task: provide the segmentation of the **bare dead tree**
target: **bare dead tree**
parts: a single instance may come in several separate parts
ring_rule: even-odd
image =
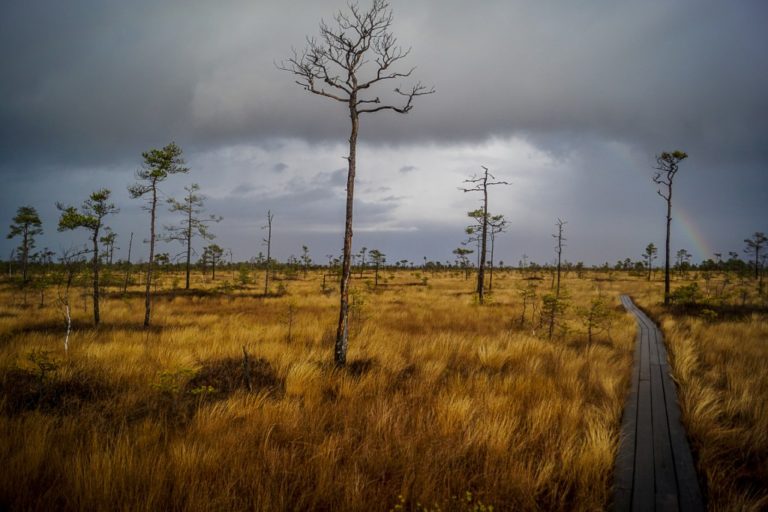
[[[262,225],[262,229],[267,229],[267,237],[263,239],[264,244],[266,244],[267,250],[266,264],[265,277],[265,281],[264,296],[268,295],[269,291],[269,284],[271,265],[271,245],[272,223],[274,216],[269,209],[267,216],[267,225],[263,226]]]
[[[667,204],[666,227],[665,264],[665,276],[664,305],[668,307],[670,300],[670,240],[672,195],[673,181],[679,167],[679,163],[688,156],[685,152],[679,151],[665,152],[656,157],[656,171],[652,179],[653,182],[661,186],[657,191],[658,195],[665,199]]]
[[[371,8],[364,12],[354,3],[348,5],[348,12],[337,12],[332,26],[320,21],[320,39],[308,38],[306,47],[300,55],[294,50],[292,57],[276,66],[296,76],[295,82],[308,92],[329,98],[345,105],[350,121],[345,230],[340,287],[340,307],[334,353],[334,359],[337,366],[345,365],[348,345],[349,284],[352,254],[354,184],[356,169],[356,149],[360,115],[388,110],[403,115],[413,109],[413,102],[416,97],[433,93],[435,89],[427,88],[418,82],[410,88],[395,87],[394,94],[403,100],[398,104],[389,103],[370,92],[385,81],[410,77],[415,68],[404,72],[395,70],[396,65],[410,54],[410,49],[401,48],[390,30],[393,18],[389,4],[384,0],[374,0]]]
[[[70,291],[73,282],[84,263],[83,256],[89,252],[87,249],[75,250],[77,249],[64,249],[59,260],[62,274],[58,280],[57,302],[62,310],[62,314],[66,327],[66,332],[64,342],[65,355],[68,355],[69,342],[71,333],[72,318],[71,314]]]
[[[186,194],[183,201],[178,201],[173,198],[167,198],[171,212],[181,212],[183,219],[179,225],[165,227],[167,234],[163,239],[167,241],[178,241],[185,245],[186,258],[185,263],[185,289],[189,291],[190,283],[192,244],[193,238],[198,237],[208,241],[216,237],[208,231],[209,224],[221,222],[222,217],[214,215],[204,218],[199,216],[204,210],[204,204],[205,196],[197,193],[201,187],[195,183],[184,187]]]
[[[484,287],[487,244],[489,219],[488,208],[488,187],[498,185],[510,185],[505,181],[495,181],[496,177],[489,173],[489,169],[482,165],[483,173],[479,176],[475,176],[463,181],[470,185],[466,188],[459,188],[465,192],[482,192],[483,196],[481,236],[477,288],[478,300],[481,305],[484,301]]]
[[[563,234],[564,226],[567,222],[559,218],[556,223],[557,233],[552,235],[556,240],[555,251],[557,255],[556,266],[556,277],[555,294],[550,300],[551,302],[547,308],[549,315],[549,338],[551,339],[553,335],[557,315],[563,307],[560,299],[561,283],[561,268],[562,254],[566,239]]]
[[[567,222],[559,218],[558,218],[555,224],[557,231],[558,232],[552,235],[556,240],[555,250],[557,255],[556,272],[556,289],[555,294],[558,299],[560,295],[561,269],[562,254],[566,239],[563,234],[564,226]]]

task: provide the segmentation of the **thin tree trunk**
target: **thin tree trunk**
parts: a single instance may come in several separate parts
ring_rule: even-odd
[[[154,256],[155,234],[155,221],[157,198],[157,190],[155,185],[153,183],[152,192],[151,217],[150,236],[150,250],[146,277],[145,300],[145,310],[144,327],[149,327],[151,315],[151,280]]]
[[[664,295],[664,305],[668,306],[670,302],[670,239],[671,219],[672,186],[668,187],[667,207],[666,230],[665,253],[665,272]]]
[[[129,243],[127,260],[125,277],[123,289],[123,294],[127,293],[127,287],[128,287],[130,271],[131,259],[131,252],[132,246],[133,232],[131,232]]]
[[[68,355],[69,338],[71,331],[71,315],[70,306],[67,298],[67,302],[65,304],[65,315],[67,323],[67,327],[66,332],[64,343],[65,355],[69,356]]]
[[[351,254],[353,231],[352,227],[353,216],[354,183],[356,167],[356,143],[358,134],[359,120],[355,105],[357,100],[354,96],[350,101],[350,108],[351,130],[349,141],[348,172],[347,183],[346,216],[344,242],[342,258],[342,273],[340,283],[340,308],[334,353],[334,361],[337,366],[345,366],[348,344],[348,307]]]
[[[28,266],[29,244],[28,227],[24,226],[23,230],[22,253],[22,281],[25,285],[28,280]]]
[[[94,252],[93,259],[93,304],[94,324],[98,326],[100,322],[99,297],[99,263],[98,259],[99,255],[98,246],[98,235],[99,231],[98,228],[94,230],[93,239],[93,248]]]
[[[490,254],[489,277],[489,291],[492,291],[493,287],[493,279],[494,259],[495,239],[495,235],[492,227],[491,234],[491,249]]]
[[[265,275],[265,286],[264,295],[266,296],[269,292],[270,267],[271,253],[271,239],[272,217],[271,211],[268,211],[268,222],[267,229],[268,227],[267,248],[266,270]]]
[[[192,229],[192,211],[191,196],[187,206],[189,207],[188,214],[187,241],[186,263],[185,268],[186,276],[185,287],[186,291],[190,289],[190,275],[191,253]],[[190,191],[190,197],[192,194]]]
[[[487,239],[488,215],[488,204],[487,183],[488,173],[486,169],[483,184],[483,192],[484,196],[483,203],[483,213],[482,236],[480,252],[480,260],[478,274],[477,290],[479,303],[484,304],[484,285]]]

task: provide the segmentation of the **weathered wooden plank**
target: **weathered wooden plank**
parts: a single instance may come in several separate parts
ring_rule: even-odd
[[[647,381],[650,377],[650,343],[647,328],[643,325],[639,325],[641,334],[640,340],[640,381]]]
[[[655,327],[645,322],[646,326],[649,346],[649,365],[659,365],[658,341],[655,330]]]
[[[652,364],[650,384],[652,417],[654,473],[656,510],[678,510],[677,482],[676,482],[674,458],[669,435],[669,427],[667,413],[667,409],[660,364]]]
[[[669,364],[668,356],[665,344],[662,335],[657,328],[656,330],[659,340],[659,354],[660,364],[665,366]],[[669,371],[668,367],[667,369],[664,369],[665,372]]]
[[[673,451],[677,481],[680,510],[685,511],[705,511],[704,501],[698,480],[690,447],[680,419],[680,412],[675,385],[667,371],[665,371],[662,377],[667,403],[667,412],[670,438]]]
[[[641,379],[638,390],[638,409],[636,434],[635,465],[632,510],[640,511],[653,510],[655,503],[653,438],[650,381]]]
[[[673,510],[690,511],[704,511],[704,502],[698,482],[689,445],[680,420],[680,413],[675,385],[669,373],[667,353],[661,333],[654,323],[626,297],[622,296],[621,300],[625,308],[635,315],[638,327],[632,376],[622,421],[622,438],[616,462],[613,509],[617,511]]]
[[[622,419],[619,447],[614,468],[614,478],[613,505],[612,509],[616,512],[622,512],[631,510],[632,504],[632,493],[634,481],[634,472],[636,440],[637,409],[640,357],[640,330],[638,324],[638,332],[636,338],[632,371],[630,377],[629,390],[627,394]],[[621,302],[628,311],[634,306],[627,296],[621,296]]]
[[[614,468],[614,486],[613,509],[617,512],[631,510],[632,493],[634,478],[634,469],[636,441],[638,381],[639,381],[639,360],[636,358],[633,368],[629,392],[627,396],[622,418],[621,435],[619,447]]]

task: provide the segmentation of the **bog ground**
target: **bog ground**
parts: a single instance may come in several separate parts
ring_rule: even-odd
[[[106,286],[100,327],[93,329],[89,299],[73,293],[74,323],[67,354],[64,350],[65,325],[54,287],[27,295],[6,281],[0,296],[0,360],[2,392],[0,423],[0,506],[13,509],[237,510],[388,510],[392,509],[465,510],[605,509],[611,500],[612,473],[635,339],[635,321],[620,306],[618,293],[628,293],[660,323],[667,337],[686,427],[711,509],[759,509],[767,504],[768,376],[761,370],[768,359],[766,314],[761,308],[664,311],[659,305],[661,283],[625,273],[572,273],[563,280],[568,299],[551,339],[541,317],[541,296],[550,290],[550,275],[497,270],[486,306],[476,305],[473,279],[462,272],[383,271],[375,288],[372,271],[353,280],[349,365],[340,371],[331,363],[338,304],[330,277],[324,294],[322,270],[290,277],[278,274],[273,286],[282,293],[264,297],[256,274],[244,286],[230,270],[220,270],[215,281],[196,272],[191,294],[175,289],[182,274],[160,277],[152,328],[142,329],[143,302],[138,281],[123,295],[119,286]],[[588,340],[588,313],[597,296],[605,297],[605,315]],[[702,292],[722,278],[692,274],[674,282],[674,289],[700,280]]]

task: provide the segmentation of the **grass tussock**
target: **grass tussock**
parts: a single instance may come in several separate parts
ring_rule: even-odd
[[[711,277],[692,280],[682,286],[690,287],[695,282],[700,292],[695,302],[675,305],[666,311],[659,303],[661,295],[649,288],[637,288],[633,292],[661,326],[669,349],[670,362],[678,388],[683,422],[690,440],[710,510],[765,510],[768,506],[768,376],[765,370],[768,359],[768,307],[765,296],[757,295],[751,282],[730,295],[717,292],[728,284],[729,276]]]
[[[588,279],[566,279],[572,311],[550,341],[530,305],[523,318],[518,288],[527,284],[515,274],[497,274],[490,306],[477,307],[471,294],[472,282],[460,274],[429,276],[428,282],[410,272],[386,273],[388,286],[375,290],[363,280],[356,279],[348,366],[340,370],[330,364],[336,307],[335,296],[321,294],[321,275],[286,282],[287,294],[259,297],[257,284],[243,290],[209,293],[183,294],[164,293],[156,300],[152,330],[136,329],[143,316],[140,296],[109,293],[102,305],[103,326],[89,326],[87,305],[78,304],[69,353],[63,353],[63,325],[55,305],[33,309],[20,307],[9,289],[0,292],[6,314],[0,317],[0,379],[2,383],[0,508],[43,510],[285,510],[483,510],[492,504],[496,510],[597,510],[609,505],[612,471],[634,343],[634,319],[617,311],[617,294],[600,283],[612,309],[612,323],[589,342],[575,311],[596,296],[598,284]]]
[[[768,315],[754,316],[746,321],[726,321],[715,325],[698,318],[664,316],[662,322],[670,348],[672,364],[681,389],[681,404],[684,421],[697,452],[699,469],[706,479],[711,506],[715,509],[764,510],[768,504],[768,378],[764,368],[768,357]]]

